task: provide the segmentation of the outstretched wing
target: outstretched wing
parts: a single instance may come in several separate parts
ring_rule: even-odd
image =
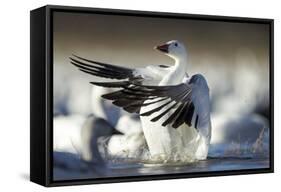
[[[135,80],[137,79],[139,83],[150,85],[157,85],[166,73],[170,70],[169,66],[163,66],[165,65],[157,66],[148,66],[144,68],[136,68],[134,69],[118,66],[111,64],[96,61],[87,59],[84,58],[76,55],[72,55],[74,56],[70,57],[70,62],[77,67],[78,67],[79,70],[89,74],[92,75],[100,77],[119,80],[123,80],[127,79],[131,80]]]
[[[140,116],[152,116],[157,112],[157,116],[154,116],[151,120],[153,123],[159,120],[168,114],[168,118],[164,118],[163,126],[172,125],[173,128],[177,128],[184,123],[197,129],[200,122],[201,123],[205,123],[202,121],[208,121],[210,109],[209,104],[209,89],[205,79],[202,75],[198,74],[193,76],[183,83],[177,85],[167,86],[151,86],[138,84],[134,81],[110,82],[91,82],[92,84],[105,87],[111,87],[120,88],[122,89],[102,96],[102,97],[109,100],[113,100],[113,104],[122,108],[128,112],[133,113],[139,113],[141,107],[145,107],[151,105],[155,105],[156,107],[142,113],[140,113]],[[154,104],[158,103],[158,105]]]
[[[177,85],[169,86],[150,86],[137,84],[132,81],[124,81],[122,82],[108,82],[104,83],[98,82],[91,82],[92,84],[100,86],[109,87],[116,87],[123,88],[118,91],[103,95],[102,97],[109,100],[113,100],[113,104],[123,108],[125,110],[132,113],[134,112],[139,113],[141,107],[145,107],[151,105],[158,106],[139,115],[144,116],[151,116],[157,112],[157,116],[153,117],[151,121],[155,122],[159,120],[166,115],[169,115],[162,124],[162,127],[171,124],[173,128],[177,128],[184,123],[190,126],[192,125],[192,120],[195,108],[192,99],[192,93],[193,85],[188,83],[182,83]],[[142,102],[145,100],[147,102]],[[158,105],[154,104],[158,103]]]
[[[136,70],[90,60],[74,55],[75,58],[70,58],[72,64],[76,66],[82,71],[95,76],[120,80],[122,81],[110,82],[90,82],[93,84],[98,86],[114,88],[119,88],[119,90],[101,96],[105,99],[112,100],[114,105],[121,107],[126,111],[132,113],[138,113],[142,116],[153,116],[157,111],[157,115],[150,120],[154,122],[159,120],[163,117],[169,115],[168,118],[165,118],[162,126],[172,125],[173,128],[177,128],[185,123],[189,126],[193,125],[196,129],[201,118],[200,116],[202,112],[196,109],[203,103],[205,98],[209,99],[208,87],[203,75],[194,75],[187,81],[178,85],[166,86],[160,86],[142,85],[145,75],[143,76]],[[140,113],[140,108],[152,105],[150,106],[157,106],[143,113]]]
[[[70,62],[74,65],[79,68],[79,70],[92,75],[105,78],[115,79],[119,80],[126,79],[133,79],[137,77],[134,74],[134,70],[129,68],[122,67],[109,64],[91,60],[87,59],[74,55],[72,56],[74,57],[70,57]]]

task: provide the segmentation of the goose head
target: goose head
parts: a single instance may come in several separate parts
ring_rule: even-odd
[[[86,134],[85,137],[90,137],[95,140],[96,140],[101,137],[109,137],[113,135],[123,135],[123,133],[122,133],[113,127],[109,122],[102,118],[96,117],[93,115],[89,115],[82,127],[82,134]]]
[[[156,49],[170,57],[174,59],[174,60],[185,59],[187,54],[185,46],[180,42],[176,40],[173,40],[169,41],[164,44],[156,46],[155,49]]]
[[[124,135],[120,131],[116,129],[112,126],[111,126],[109,122],[102,118],[96,118],[94,122],[93,123],[94,128],[93,133],[96,138],[103,137],[109,137],[113,135]]]

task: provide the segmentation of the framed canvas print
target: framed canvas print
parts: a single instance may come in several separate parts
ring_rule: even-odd
[[[167,13],[56,6],[45,6],[31,11],[31,138],[30,175],[31,181],[47,186],[167,179],[273,172],[273,19],[267,19]]]

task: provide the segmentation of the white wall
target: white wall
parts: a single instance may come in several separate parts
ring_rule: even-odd
[[[280,6],[277,0],[258,1],[232,0],[233,1],[219,0],[205,1],[199,0],[187,1],[173,0],[167,1],[161,0],[157,1],[147,0],[132,1],[128,0],[91,0],[85,1],[63,0],[59,1],[51,0],[48,1],[44,0],[39,1],[33,0],[19,1],[9,0],[1,1],[0,34],[0,45],[1,49],[0,70],[0,84],[1,90],[0,98],[1,121],[0,148],[1,153],[0,164],[0,185],[1,191],[8,190],[33,191],[87,191],[142,191],[146,190],[163,191],[173,191],[178,190],[182,191],[197,190],[201,191],[205,190],[216,191],[264,191],[277,188],[280,188],[281,169],[280,148],[280,120],[281,108],[280,103],[281,91],[277,87],[281,77],[277,72],[281,72],[280,66],[281,26],[280,20],[281,18]],[[265,174],[241,176],[235,176],[159,181],[96,185],[65,187],[47,189],[39,186],[28,181],[29,169],[29,56],[29,10],[33,9],[46,4],[57,4],[58,2],[63,5],[98,7],[157,11],[178,12],[187,13],[235,16],[274,18],[275,22],[275,91],[275,112],[276,116],[275,131],[275,154],[275,174]]]

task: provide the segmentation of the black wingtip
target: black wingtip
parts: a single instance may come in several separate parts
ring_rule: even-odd
[[[103,87],[110,88],[114,86],[111,86],[103,82],[90,82],[90,84],[95,85],[101,87]]]
[[[69,55],[69,59],[71,60],[75,59],[73,57],[79,58],[79,56],[77,56],[77,55],[72,53],[70,57]]]
[[[72,57],[80,58],[76,55],[74,54],[70,54],[73,56],[69,56],[68,59],[69,59],[71,64],[77,66],[75,67],[79,67],[77,64],[77,60],[74,58]]]
[[[89,83],[97,86],[103,86],[98,82],[91,82]]]
[[[118,82],[90,82],[91,84],[104,87],[113,88],[120,88],[128,86],[130,83],[127,81],[120,81]]]
[[[81,58],[75,54],[72,54],[72,56],[76,57],[77,58]]]
[[[76,59],[87,61],[87,60],[75,54],[70,54],[72,55],[68,58],[72,61],[77,61],[75,62],[79,61]]]
[[[74,65],[75,65],[75,61],[74,63],[75,60],[71,57],[68,57],[70,61],[71,64]]]
[[[108,100],[115,100],[122,97],[123,95],[123,93],[119,91],[115,91],[117,92],[113,92],[102,95],[101,97]]]

